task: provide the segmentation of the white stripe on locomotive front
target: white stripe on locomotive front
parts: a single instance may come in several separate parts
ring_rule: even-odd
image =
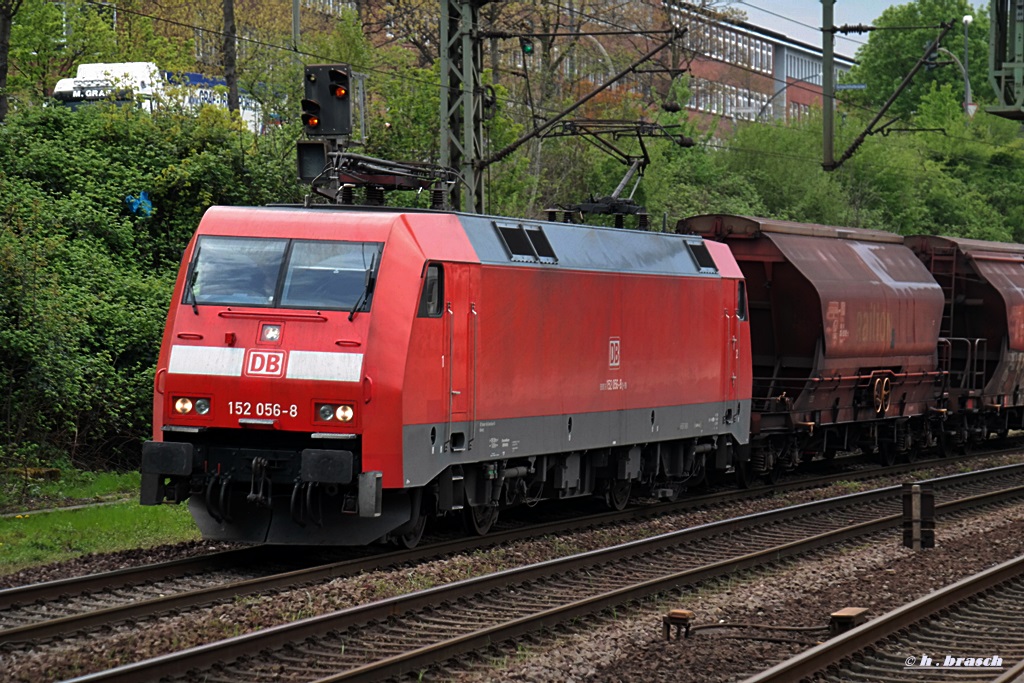
[[[290,351],[285,378],[292,379],[355,382],[360,380],[362,372],[363,354],[359,353],[342,353],[299,351]]]
[[[231,376],[241,376],[245,353],[245,349],[207,346],[186,346],[174,345],[171,350],[168,373],[173,374]]]
[[[208,346],[189,346],[173,345],[171,351],[168,373],[174,374],[241,377],[246,349]],[[363,354],[302,351],[289,351],[286,375],[287,379],[326,381],[356,382],[361,379]]]

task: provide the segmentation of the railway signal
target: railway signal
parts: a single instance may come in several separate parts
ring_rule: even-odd
[[[313,65],[305,67],[304,98],[301,102],[303,123],[306,134],[311,137],[330,137],[351,135],[352,128],[351,68],[347,65]]]

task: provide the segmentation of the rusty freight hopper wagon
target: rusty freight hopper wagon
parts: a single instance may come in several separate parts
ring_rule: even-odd
[[[938,366],[937,344],[943,308],[943,291],[899,235],[885,232],[792,223],[760,218],[708,214],[685,220],[679,229],[729,244],[748,285],[754,381],[750,471],[765,476],[796,466],[801,460],[858,449],[878,453],[883,463],[892,463],[900,453],[911,457],[917,448],[941,439],[946,376]]]
[[[941,322],[940,358],[949,363],[951,424],[948,430],[956,446],[964,448],[993,434],[1005,435],[1009,429],[1024,426],[1024,398],[1021,388],[1024,383],[1024,245],[998,243],[939,236],[907,237],[907,244],[931,272],[943,291],[944,307]]]

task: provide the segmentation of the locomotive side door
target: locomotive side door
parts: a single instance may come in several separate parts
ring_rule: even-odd
[[[475,391],[478,327],[478,315],[477,306],[471,295],[473,288],[471,266],[464,264],[451,264],[447,266],[444,311],[445,324],[444,351],[447,425],[446,446],[450,451],[463,451],[469,448],[475,416]]]
[[[747,320],[747,306],[745,280],[726,280],[726,301],[731,301],[732,305],[725,312],[725,320],[726,334],[723,347],[725,356],[723,365],[722,390],[722,396],[729,402],[736,400],[738,388],[738,369],[740,349],[740,325]]]

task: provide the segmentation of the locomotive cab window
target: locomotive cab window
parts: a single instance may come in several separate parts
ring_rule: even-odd
[[[424,283],[417,317],[440,317],[442,313],[443,289],[443,267],[439,264],[428,264],[424,276]]]
[[[748,318],[746,289],[744,281],[737,281],[737,298],[736,315],[739,320],[744,321]]]
[[[379,243],[223,237],[206,235],[200,238],[190,268],[183,299],[185,305],[218,305],[326,310],[368,310],[383,246]]]

